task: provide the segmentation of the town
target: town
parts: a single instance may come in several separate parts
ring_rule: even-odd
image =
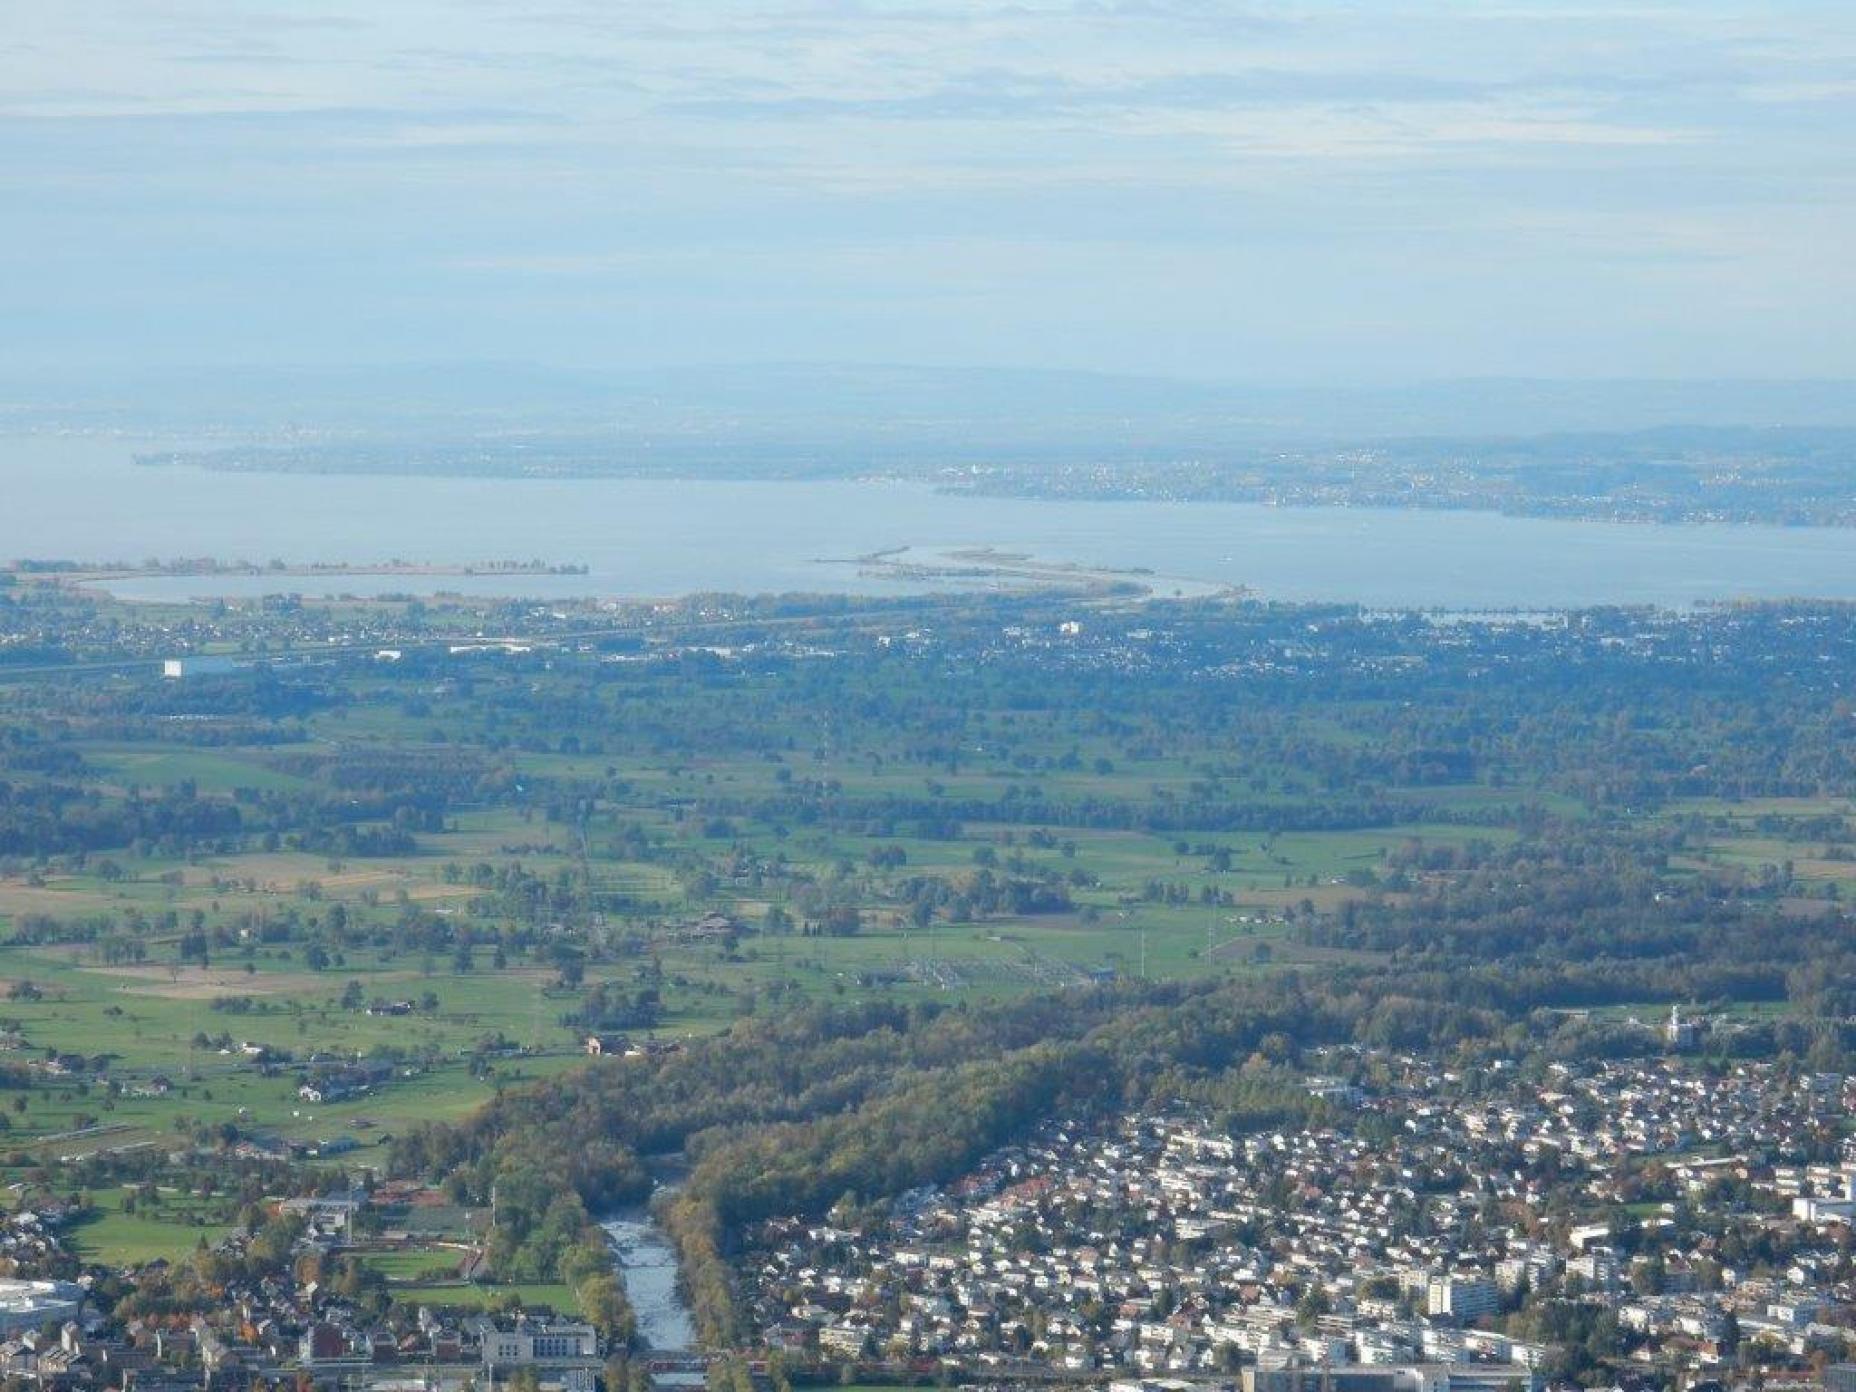
[[[773,1220],[757,1229],[749,1258],[756,1315],[774,1345],[831,1359],[936,1360],[1006,1376],[1046,1364],[1079,1376],[1244,1377],[1246,1387],[1283,1388],[1297,1372],[1339,1389],[1373,1386],[1366,1373],[1411,1368],[1427,1388],[1534,1388],[1590,1372],[1599,1357],[1689,1387],[1757,1366],[1775,1375],[1841,1360],[1856,1335],[1851,1296],[1856,1150],[1845,1137],[1851,1080],[1778,1066],[1671,1058],[1461,1071],[1433,1059],[1348,1048],[1329,1052],[1306,1085],[1329,1105],[1330,1122],[1233,1136],[1188,1115],[1145,1115],[1050,1125],[1033,1141],[998,1152],[965,1178],[870,1209],[848,1196],[824,1222]]]
[[[1674,1012],[1641,1028],[1647,1052],[1632,1058],[1451,1060],[1357,1045],[1316,1048],[1292,1063],[1309,1108],[1304,1123],[1233,1129],[1187,1108],[1066,1116],[991,1154],[958,1179],[870,1202],[847,1192],[822,1219],[774,1218],[752,1226],[736,1259],[754,1337],[736,1353],[652,1348],[630,1330],[510,1295],[490,1310],[436,1290],[428,1301],[392,1300],[383,1274],[420,1252],[451,1250],[464,1277],[481,1268],[480,1230],[443,1189],[361,1172],[318,1193],[248,1201],[234,1230],[186,1259],[103,1268],[78,1263],[62,1240],[77,1207],[20,1204],[0,1236],[0,1373],[19,1386],[174,1388],[266,1386],[462,1389],[504,1381],[567,1392],[745,1382],[764,1388],[822,1382],[1110,1384],[1117,1388],[1241,1387],[1244,1392],[1533,1392],[1591,1384],[1595,1374],[1645,1388],[1836,1383],[1856,1342],[1856,1142],[1849,1134],[1856,1079],[1779,1060],[1734,1060],[1704,1021]],[[245,1187],[294,1172],[229,1153],[189,1159]],[[1281,1070],[1283,1044],[1266,1041],[1253,1066]]]

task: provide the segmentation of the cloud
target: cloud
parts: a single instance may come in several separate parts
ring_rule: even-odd
[[[654,303],[669,324],[679,303],[780,303],[753,340],[776,343],[804,311],[876,334],[860,304],[913,305],[887,321],[903,335],[939,290],[988,312],[1015,342],[1049,341],[1038,320],[1080,305],[1108,316],[1086,339],[1104,353],[1162,351],[1167,316],[1194,317],[1197,343],[1217,338],[1188,297],[1288,326],[1309,301],[1339,306],[1388,297],[1387,276],[1425,282],[1427,293],[1396,298],[1415,335],[1453,333],[1490,294],[1469,268],[1499,266],[1510,309],[1558,322],[1575,301],[1597,335],[1631,333],[1631,273],[1709,295],[1703,276],[1730,266],[1754,302],[1821,319],[1810,283],[1842,283],[1838,248],[1856,237],[1856,193],[1844,171],[1856,124],[1856,7],[1777,0],[1370,0],[698,0],[656,7],[562,0],[540,7],[490,0],[307,0],[284,11],[189,0],[99,0],[83,6],[18,6],[0,60],[0,180],[9,208],[0,254],[43,270],[24,291],[50,333],[111,342],[137,304],[164,291],[221,329],[253,313],[250,286],[277,286],[279,334],[311,321],[390,323],[399,337],[533,334],[510,349],[543,357],[572,341],[542,327],[568,303]],[[148,332],[204,335],[174,307]],[[794,284],[815,287],[807,311],[787,303]]]
[[[996,70],[974,72],[929,91],[896,95],[838,96],[790,91],[676,103],[668,109],[678,114],[721,120],[778,118],[815,119],[1006,121],[1040,118],[1111,117],[1116,113],[1160,109],[1223,110],[1336,102],[1468,100],[1490,96],[1490,89],[1464,80],[1366,72],[1323,72],[1260,69],[1251,71],[1191,73],[1117,84],[1086,84],[1056,76]]]

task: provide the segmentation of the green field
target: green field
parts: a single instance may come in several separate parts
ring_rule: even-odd
[[[225,1124],[295,1143],[358,1142],[341,1163],[366,1165],[377,1143],[410,1123],[465,1114],[500,1084],[579,1065],[582,1029],[562,1022],[580,993],[558,989],[555,969],[530,954],[497,969],[481,951],[466,971],[450,954],[395,944],[387,926],[407,906],[446,915],[466,912],[475,894],[466,867],[516,864],[542,880],[567,874],[642,906],[653,923],[719,906],[752,926],[780,897],[719,875],[696,897],[687,867],[728,853],[822,880],[852,872],[874,903],[855,936],[746,936],[731,948],[664,935],[587,961],[583,986],[631,987],[647,965],[661,984],[661,1035],[712,1032],[770,1000],[981,999],[1111,974],[1157,979],[1271,970],[1335,956],[1297,946],[1286,933],[1288,916],[1367,897],[1392,851],[1512,842],[1510,827],[1436,822],[1330,832],[1168,835],[1058,827],[1038,846],[1031,826],[966,822],[959,841],[735,824],[726,843],[661,807],[703,790],[773,791],[783,767],[758,758],[692,758],[625,765],[626,788],[652,810],[595,817],[580,836],[520,808],[461,809],[410,854],[341,859],[282,848],[223,855],[109,857],[0,875],[0,932],[44,918],[125,917],[145,923],[126,962],[94,944],[0,946],[1,1016],[23,1037],[22,1060],[65,1052],[108,1056],[107,1084],[46,1078],[10,1097],[2,1143],[44,1159],[176,1142],[186,1133]],[[146,787],[191,783],[203,793],[299,787],[306,780],[275,767],[281,758],[351,740],[421,745],[431,731],[365,702],[321,718],[313,745],[200,751],[114,740],[82,751],[109,784]],[[911,928],[881,897],[906,876],[967,877],[980,861],[1073,878],[1069,910]],[[1707,818],[1720,832],[1691,862],[1750,871],[1789,862],[1802,882],[1833,884],[1856,876],[1856,864],[1816,857],[1810,847],[1755,833],[1759,817],[1841,814],[1848,804],[1775,800],[1759,804],[1687,803],[1662,815]],[[322,915],[337,905],[368,932],[316,965],[296,943],[249,940],[215,948],[206,962],[178,960],[176,925],[195,915],[210,927]],[[396,1074],[369,1095],[320,1106],[297,1098],[300,1065],[264,1075],[240,1050],[251,1043],[297,1056],[397,1051]],[[1201,773],[1189,760],[1153,759],[1109,774],[1083,769],[1040,779],[1066,795],[1183,795]],[[919,768],[824,760],[848,798],[922,787]],[[1024,781],[1016,770],[975,766],[934,780],[939,796],[991,798]],[[512,762],[528,775],[560,779],[607,776],[607,757],[523,753]],[[1424,790],[1437,807],[1501,805],[1512,793],[1469,784]],[[421,1001],[413,1015],[374,1016],[341,1004],[354,982],[364,998]],[[643,824],[654,845],[648,860],[613,852],[611,838],[628,821]],[[495,1036],[526,1051],[470,1068],[470,1051]]]
[[[225,1218],[225,1204],[206,1202],[168,1192],[158,1206],[140,1205],[135,1213],[124,1213],[126,1190],[110,1190],[93,1194],[93,1213],[77,1221],[68,1232],[72,1247],[84,1260],[114,1265],[141,1263],[161,1258],[177,1262],[203,1243],[210,1246],[233,1228]]]

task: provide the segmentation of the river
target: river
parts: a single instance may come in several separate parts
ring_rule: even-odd
[[[443,590],[535,596],[670,596],[706,591],[916,593],[931,583],[846,563],[854,556],[903,547],[913,554],[990,546],[1076,566],[1150,570],[1165,578],[1243,587],[1264,598],[1351,602],[1390,608],[1500,609],[1630,604],[1682,607],[1709,600],[1798,597],[1856,600],[1856,534],[1846,529],[1625,523],[1520,518],[1465,512],[982,498],[896,482],[779,482],[333,476],[231,473],[135,466],[131,453],[156,443],[89,436],[0,437],[0,558],[49,557],[115,561],[181,557],[363,564],[399,560],[443,566],[527,559],[587,565],[588,575],[146,578],[116,586],[125,597],[170,599],[292,590],[305,594]]]
[[[683,1350],[695,1347],[695,1334],[690,1310],[679,1288],[677,1259],[669,1238],[645,1208],[640,1207],[616,1213],[600,1222],[614,1246],[616,1261],[637,1320],[638,1333],[647,1347],[660,1350]]]

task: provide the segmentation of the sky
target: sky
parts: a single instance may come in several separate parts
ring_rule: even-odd
[[[0,366],[105,371],[141,364],[364,364],[495,359],[602,368],[779,361],[1061,368],[1268,382],[1378,382],[1437,377],[1856,377],[1856,3],[1588,0],[999,0],[538,0],[0,0]]]

